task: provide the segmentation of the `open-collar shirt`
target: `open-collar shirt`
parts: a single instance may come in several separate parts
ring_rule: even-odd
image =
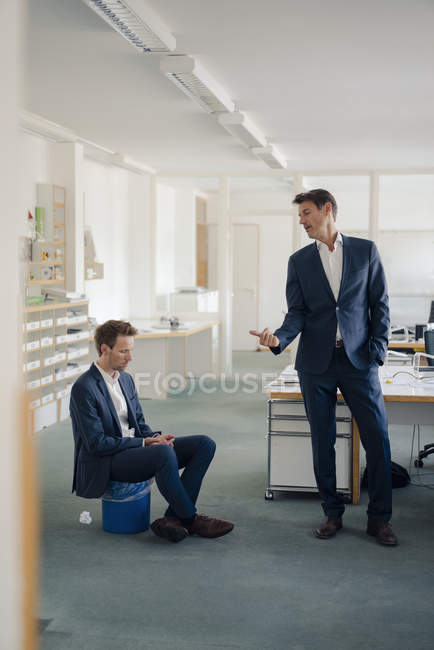
[[[116,370],[113,377],[101,368],[98,363],[94,363],[95,367],[99,370],[104,380],[113,403],[120,423],[123,437],[134,437],[135,433],[135,429],[129,427],[128,412],[126,401],[119,383],[119,372]]]
[[[339,231],[335,240],[333,249],[331,252],[325,243],[317,240],[316,242],[321,261],[328,281],[336,301],[337,303],[341,283],[343,263],[343,241],[341,233]],[[337,325],[336,339],[340,340],[342,337],[339,329],[339,325]]]

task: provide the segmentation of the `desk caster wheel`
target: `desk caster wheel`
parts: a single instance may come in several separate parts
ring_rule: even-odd
[[[424,465],[422,460],[418,459],[417,458],[414,462],[414,466],[417,468],[422,468],[423,466]]]
[[[265,493],[265,500],[273,500],[274,496],[273,492],[269,490],[266,490]]]

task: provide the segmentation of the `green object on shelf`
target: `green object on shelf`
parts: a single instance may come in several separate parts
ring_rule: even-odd
[[[44,235],[44,208],[42,207],[36,207],[35,210],[35,227],[36,233],[38,238],[42,239]]]
[[[31,296],[26,298],[26,306],[30,306],[42,303],[44,302],[44,296],[40,295],[42,296]]]

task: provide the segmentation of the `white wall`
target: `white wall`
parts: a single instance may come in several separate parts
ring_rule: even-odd
[[[307,176],[303,177],[303,187],[307,190],[318,188],[324,188],[331,192],[335,197],[338,205],[337,226],[344,234],[363,231],[367,233],[369,224],[370,175],[356,176],[358,175],[342,176],[323,176]]]
[[[49,144],[44,138],[21,132],[18,135],[19,178],[18,176],[18,207],[20,218],[20,230],[25,236],[26,222],[26,217],[29,210],[35,217],[35,208],[37,204],[37,194],[36,187],[37,183],[50,183],[50,165]]]
[[[174,282],[175,288],[196,286],[196,230],[195,207],[195,195],[193,190],[189,188],[176,187],[175,192],[175,253]]]
[[[267,215],[261,216],[232,217],[232,224],[259,224],[259,279],[258,302],[259,324],[260,328],[268,327],[273,330],[280,326],[284,317],[282,311],[286,311],[286,299],[285,295],[287,266],[289,257],[293,253],[292,242],[292,229],[294,217],[288,216]],[[207,221],[211,228],[216,228],[218,211],[218,199],[217,195],[210,194],[208,198],[208,214]],[[209,251],[209,274],[211,278],[217,278],[216,266],[218,261],[212,251]],[[240,195],[236,196],[236,209],[240,211],[244,210],[248,211],[254,204],[249,199],[242,201]],[[271,197],[267,205],[281,209],[283,204],[281,195],[276,198]],[[262,204],[267,203],[262,195],[261,200]],[[231,207],[235,205],[234,200]]]
[[[217,226],[218,222],[218,195],[215,193],[209,193],[207,200],[207,246],[208,268],[208,289],[218,289],[218,230]]]
[[[153,276],[151,269],[152,249],[150,215],[150,176],[128,173],[128,198],[130,227],[129,232],[129,250],[130,254],[129,275],[130,319],[135,320],[151,318],[151,298],[152,292],[151,283]]]
[[[104,262],[104,280],[85,281],[85,288],[89,301],[89,313],[100,323],[111,318],[129,318],[130,299],[129,294],[129,281],[130,265],[135,264],[129,253],[130,223],[128,205],[128,171],[116,167],[106,166],[85,158],[84,168],[85,176],[85,225],[91,227],[98,261]]]
[[[174,270],[175,272],[175,240],[174,235],[175,225],[175,192],[172,187],[158,183],[156,194],[156,295],[167,294],[173,292],[175,287]]]
[[[287,216],[265,216],[261,217],[238,217],[233,219],[233,223],[254,223],[259,225],[259,328],[269,327],[272,331],[280,326],[284,318],[283,309],[286,314],[286,299],[285,294],[287,266],[289,257],[292,252],[292,219]]]

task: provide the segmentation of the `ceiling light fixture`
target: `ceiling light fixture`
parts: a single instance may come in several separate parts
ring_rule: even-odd
[[[152,174],[156,172],[153,168],[138,162],[123,154],[118,152],[116,152],[110,156],[112,164],[123,168],[130,171],[140,174]]]
[[[261,160],[267,164],[270,168],[277,169],[284,169],[287,167],[287,163],[285,159],[281,153],[272,145],[269,145],[265,147],[253,147],[251,150],[254,155]]]
[[[241,112],[237,111],[231,113],[223,113],[218,116],[218,122],[236,139],[242,144],[249,148],[256,147],[264,148],[267,144],[266,139],[256,126]]]
[[[58,124],[41,117],[38,115],[22,110],[20,111],[19,122],[22,130],[31,134],[40,136],[51,142],[76,142],[77,138],[75,134],[70,130]]]
[[[176,40],[169,30],[161,21],[156,14],[145,5],[142,0],[81,0],[133,45],[143,52],[167,52],[176,50]]]
[[[193,57],[185,55],[168,56],[161,60],[160,65],[161,71],[187,95],[197,103],[205,110],[210,113],[223,112],[233,112],[235,107],[232,101],[222,87],[216,82],[209,75]]]

